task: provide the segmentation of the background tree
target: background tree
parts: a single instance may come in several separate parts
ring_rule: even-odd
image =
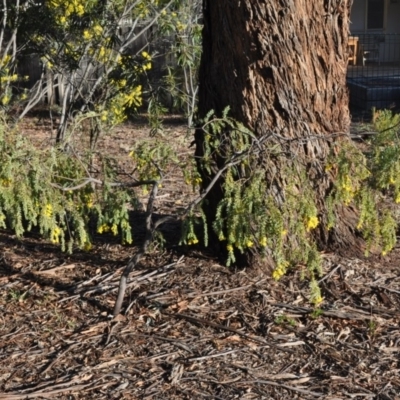
[[[36,225],[43,236],[71,251],[74,246],[87,249],[91,248],[90,222],[96,221],[98,233],[109,231],[120,235],[124,243],[132,243],[128,211],[138,205],[135,188],[161,180],[161,158],[168,154],[168,149],[158,152],[156,139],[152,146],[139,146],[131,162],[143,164],[143,159],[148,160],[147,175],[143,178],[141,169],[134,165],[134,173],[120,170],[117,163],[107,154],[95,153],[95,147],[98,135],[121,123],[141,106],[145,91],[146,75],[153,65],[149,42],[140,40],[160,19],[171,19],[171,14],[179,2],[156,0],[118,0],[112,1],[84,0],[49,0],[44,3],[4,1],[0,22],[0,146],[2,150],[0,168],[0,227],[13,229],[18,236]],[[40,151],[32,145],[17,123],[45,97],[51,103],[54,88],[65,88],[64,96],[60,98],[59,113],[55,119],[58,145]],[[42,71],[33,87],[21,92],[18,86],[26,79],[17,73],[21,56],[34,56],[42,61]]]
[[[10,91],[0,90],[3,106],[17,102],[23,106],[17,118],[22,118],[45,97],[52,104],[58,101],[60,108],[60,117],[58,122],[57,139],[60,143],[64,139],[67,128],[78,114],[87,116],[91,111],[91,119],[95,127],[91,132],[93,142],[98,131],[122,122],[128,114],[142,105],[143,87],[147,73],[152,67],[152,57],[148,52],[151,45],[149,32],[163,17],[167,18],[173,1],[149,0],[125,1],[70,0],[66,1],[53,0],[42,3],[26,2],[22,3],[4,2],[6,12],[3,16],[3,30],[0,38],[7,36],[1,43],[3,63],[11,71],[15,72],[22,55],[31,57],[42,62],[42,74],[33,87],[26,91],[24,101],[18,98],[12,99]],[[9,83],[15,82],[16,75],[10,74]]]

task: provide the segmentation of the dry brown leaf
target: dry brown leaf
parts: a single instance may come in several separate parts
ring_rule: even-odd
[[[37,271],[33,271],[34,274],[45,275],[55,275],[61,270],[67,269],[71,269],[75,268],[75,264],[70,264],[68,265],[63,265],[46,270]]]
[[[123,315],[123,314],[119,314],[115,316],[112,320],[114,322],[125,322],[127,320],[126,316]]]

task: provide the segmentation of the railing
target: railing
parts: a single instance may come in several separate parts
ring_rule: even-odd
[[[349,61],[347,73],[347,80],[350,93],[350,103],[360,108],[369,109],[372,107],[383,108],[400,106],[400,34],[383,34],[379,33],[373,34],[363,34],[352,33],[349,39]]]
[[[387,67],[394,67],[393,70],[400,71],[400,34],[361,34],[353,33],[349,39],[349,63],[348,76],[357,76],[369,73],[372,71],[379,71]]]

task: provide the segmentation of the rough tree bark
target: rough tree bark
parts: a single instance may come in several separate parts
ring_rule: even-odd
[[[331,188],[332,177],[325,172],[324,165],[333,143],[339,140],[347,140],[350,122],[346,78],[348,52],[349,16],[352,0],[203,0],[204,21],[203,40],[203,52],[200,70],[199,116],[204,117],[211,108],[218,117],[226,106],[230,106],[230,116],[241,122],[259,137],[272,132],[270,141],[283,141],[300,162],[306,162],[308,175],[312,181],[316,194],[320,221],[326,221],[325,197]],[[328,231],[322,222],[315,231],[316,238],[321,245],[342,247],[355,244],[354,225],[356,214],[344,206],[339,212],[335,228]],[[207,197],[206,214],[211,223],[215,214],[216,207],[223,195],[221,185],[216,185]],[[199,161],[204,154],[204,132],[199,128],[196,133],[196,156]],[[202,169],[203,185],[207,185],[212,175]],[[216,168],[221,167],[225,161],[222,157],[215,155],[214,160]],[[286,178],[281,175],[281,184]]]

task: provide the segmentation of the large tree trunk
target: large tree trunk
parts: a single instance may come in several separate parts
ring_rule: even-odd
[[[326,210],[325,199],[332,186],[332,178],[324,169],[327,157],[332,149],[332,144],[340,140],[347,140],[350,122],[346,81],[346,74],[348,54],[347,46],[351,0],[203,0],[204,17],[203,52],[200,70],[199,113],[202,118],[212,109],[219,117],[226,106],[230,106],[230,116],[241,122],[258,137],[270,135],[270,143],[278,142],[283,145],[290,158],[306,164],[307,173],[314,186],[320,222],[314,233],[319,244],[343,246],[354,243],[354,225],[356,214],[344,206],[339,213],[334,229],[326,230]],[[217,206],[223,195],[222,181],[210,191],[205,208],[210,223],[215,216]],[[226,161],[220,153],[214,156],[214,168],[211,174],[202,168],[203,184],[207,185],[214,174]],[[204,132],[199,128],[196,133],[196,154],[200,167],[204,149]],[[273,180],[277,186],[285,184],[285,175]],[[270,170],[266,177],[272,178]]]

